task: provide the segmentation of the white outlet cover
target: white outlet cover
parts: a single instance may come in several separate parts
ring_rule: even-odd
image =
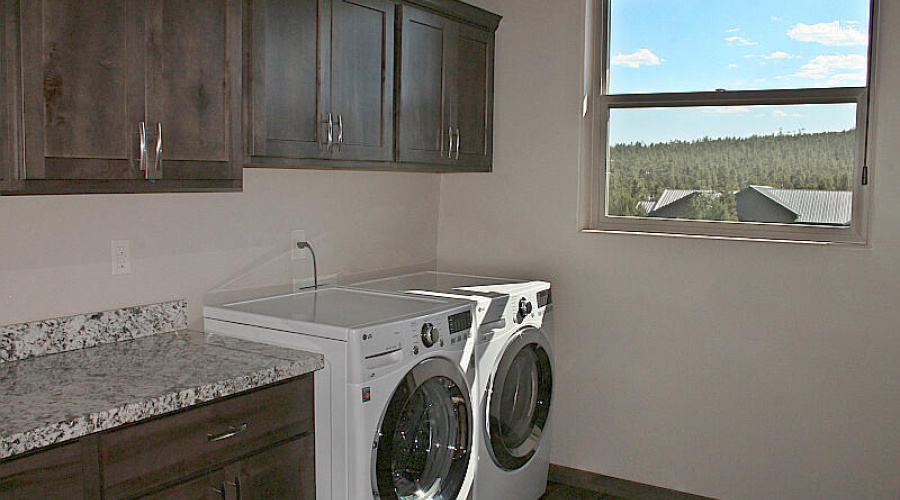
[[[110,242],[111,256],[111,272],[113,276],[131,274],[131,240],[113,240]]]
[[[297,242],[307,241],[306,230],[294,230],[290,232],[291,240],[291,257],[293,261],[300,260],[304,260],[307,258],[308,250],[302,250],[297,247]]]

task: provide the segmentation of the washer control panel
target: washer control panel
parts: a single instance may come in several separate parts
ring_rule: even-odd
[[[354,336],[355,340],[350,342],[349,379],[362,381],[374,379],[383,373],[395,370],[397,365],[410,362],[411,358],[421,360],[438,351],[463,350],[465,342],[471,336],[474,306],[470,306],[459,312],[439,314],[389,324],[375,325],[357,330]]]

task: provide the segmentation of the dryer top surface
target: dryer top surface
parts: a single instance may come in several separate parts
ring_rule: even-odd
[[[419,318],[466,308],[463,302],[429,297],[402,296],[363,290],[348,289],[337,287],[235,303],[217,307],[206,307],[204,315],[208,318],[247,324],[305,334],[330,337],[345,340],[350,330],[374,325],[390,323],[411,318]]]

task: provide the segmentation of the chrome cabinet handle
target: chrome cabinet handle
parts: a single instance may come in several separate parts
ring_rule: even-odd
[[[148,152],[147,147],[147,142],[146,123],[141,121],[140,126],[139,134],[140,138],[140,158],[139,162],[140,170],[145,172],[145,178],[147,175],[147,156]]]
[[[338,114],[338,137],[337,141],[338,149],[339,154],[342,151],[344,131],[343,127],[342,114]]]
[[[332,113],[328,113],[326,118],[327,132],[326,131],[327,142],[326,147],[331,147],[333,144],[333,140],[334,126],[333,117]]]
[[[235,491],[237,500],[243,500],[240,476],[238,476],[232,481],[227,483],[227,487],[228,486],[232,487]]]
[[[162,165],[163,143],[162,123],[158,123],[158,134],[156,148],[155,164],[152,173],[148,168],[147,175],[147,179],[158,179],[162,178]]]
[[[249,424],[245,422],[238,427],[230,427],[228,431],[218,434],[207,434],[207,441],[211,443],[226,440],[244,432],[249,428]]]
[[[461,137],[460,130],[458,127],[456,130],[456,140],[455,155],[455,159],[459,161],[460,151]]]
[[[223,485],[221,486],[217,486],[211,487],[211,488],[215,494],[216,493],[222,500],[227,500],[225,486]]]
[[[448,131],[449,138],[448,147],[448,158],[452,158],[453,146],[453,128],[449,126]]]

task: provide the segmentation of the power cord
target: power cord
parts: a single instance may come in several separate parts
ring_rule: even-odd
[[[316,256],[313,248],[309,242],[303,241],[298,241],[297,246],[299,250],[308,249],[312,257],[313,264],[314,278],[314,288],[318,290],[318,282],[317,271]]]

